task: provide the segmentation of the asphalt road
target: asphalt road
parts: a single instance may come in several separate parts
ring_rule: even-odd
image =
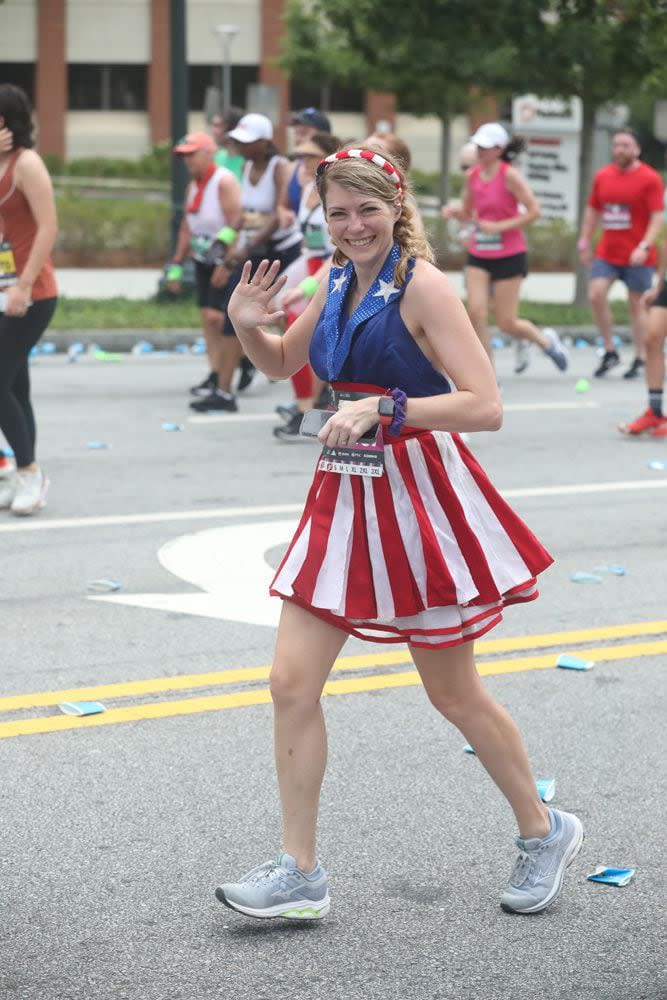
[[[667,573],[664,556],[667,471],[648,469],[649,459],[667,460],[667,441],[623,440],[614,425],[644,408],[644,387],[613,376],[576,394],[573,383],[595,367],[592,349],[575,351],[573,371],[562,377],[542,357],[520,378],[511,373],[511,351],[498,354],[507,416],[500,433],[474,435],[471,445],[493,478],[558,560],[543,578],[540,601],[513,609],[488,639],[507,639],[505,650],[479,644],[488,686],[521,725],[537,776],[556,779],[555,804],[579,814],[588,834],[558,903],[540,917],[511,917],[497,906],[513,862],[513,817],[475,758],[461,752],[465,740],[432,712],[401,656],[351,640],[342,655],[375,654],[371,664],[340,663],[337,693],[324,701],[330,734],[330,763],[323,796],[320,853],[331,877],[331,916],[315,926],[249,921],[217,904],[214,886],[276,853],[279,843],[265,674],[274,641],[263,585],[285,544],[311,476],[316,451],[307,444],[284,445],[271,438],[273,406],[289,396],[285,385],[251,387],[239,418],[188,421],[186,388],[204,375],[200,357],[126,357],[120,364],[42,357],[32,367],[41,459],[53,482],[47,508],[31,521],[0,517],[0,766],[3,775],[0,868],[0,997],[15,1000],[270,1000],[280,997],[364,1000],[656,1000],[664,996],[664,715],[659,711],[667,653]],[[596,864],[637,868],[635,879],[623,889],[584,880]],[[103,701],[105,714],[72,721],[55,707],[78,695]],[[548,668],[560,651],[592,655],[595,669],[581,673]],[[600,584],[574,584],[570,572],[623,564],[626,575],[603,574]],[[92,594],[87,585],[106,576],[122,583],[117,595]],[[182,431],[163,431],[164,421],[183,423]]]

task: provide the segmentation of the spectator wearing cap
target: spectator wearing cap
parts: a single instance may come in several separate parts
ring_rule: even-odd
[[[241,190],[239,182],[229,169],[215,166],[216,145],[211,136],[203,132],[194,132],[187,135],[174,146],[173,155],[182,156],[192,179],[185,193],[185,208],[177,239],[176,248],[167,275],[167,287],[174,295],[180,292],[184,261],[188,256],[194,258],[197,298],[210,367],[209,374],[200,385],[194,386],[191,391],[194,395],[228,401],[231,397],[231,381],[241,353],[236,337],[223,336],[225,316],[228,298],[231,293],[225,286],[228,275],[222,264],[228,246],[235,241],[241,218]]]
[[[218,148],[214,158],[216,165],[226,167],[233,172],[239,181],[241,180],[244,160],[233,140],[228,138],[228,133],[236,127],[244,114],[241,108],[231,107],[223,111],[214,113],[211,119],[211,132]]]
[[[293,127],[295,143],[297,147],[318,134],[331,134],[331,127],[329,118],[315,107],[309,107],[289,115],[288,124]],[[285,214],[282,219],[286,222],[297,217],[301,200],[302,189],[308,178],[303,168],[300,157],[292,166],[288,181],[286,196],[282,199],[281,206],[285,213],[292,212],[292,216]]]
[[[229,296],[240,280],[244,262],[251,261],[252,273],[264,258],[280,261],[281,271],[301,254],[301,231],[298,225],[280,226],[278,212],[279,196],[286,186],[290,164],[286,157],[280,155],[273,142],[273,127],[269,118],[261,114],[250,113],[243,116],[227,136],[237,143],[245,161],[241,180],[241,219],[237,236],[223,262],[226,278],[225,292]],[[228,398],[222,399],[213,395],[190,404],[192,409],[201,412],[216,410],[236,411],[236,400],[229,389]],[[224,328],[227,339],[233,339],[237,350],[237,364],[243,355],[233,327],[227,319]],[[247,376],[243,383],[249,384]]]

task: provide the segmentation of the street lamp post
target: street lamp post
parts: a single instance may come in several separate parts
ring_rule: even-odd
[[[222,49],[222,110],[227,111],[231,105],[231,46],[233,39],[240,31],[240,26],[233,24],[218,24],[213,28],[214,33],[220,38]]]

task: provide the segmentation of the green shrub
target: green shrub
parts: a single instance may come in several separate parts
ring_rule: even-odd
[[[168,181],[170,174],[171,151],[168,142],[155,145],[138,160],[102,157],[88,157],[72,160],[65,163],[57,156],[45,156],[45,162],[51,174],[57,176],[159,180]]]
[[[137,199],[83,198],[67,192],[57,198],[59,230],[56,248],[64,253],[88,258],[92,256],[115,251],[125,251],[138,258],[138,262],[152,263],[163,260],[169,251],[170,229],[170,207],[168,203]]]

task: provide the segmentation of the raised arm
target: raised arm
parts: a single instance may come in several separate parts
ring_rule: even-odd
[[[255,365],[271,379],[286,379],[301,368],[308,359],[308,350],[314,328],[326,298],[326,282],[322,282],[303,314],[292,324],[284,335],[271,332],[267,327],[280,323],[284,317],[283,310],[273,311],[273,300],[280,292],[286,280],[286,275],[276,279],[280,265],[279,261],[274,261],[269,267],[269,261],[262,261],[251,280],[251,265],[249,261],[244,265],[241,278],[229,302],[228,314],[246,354]]]

